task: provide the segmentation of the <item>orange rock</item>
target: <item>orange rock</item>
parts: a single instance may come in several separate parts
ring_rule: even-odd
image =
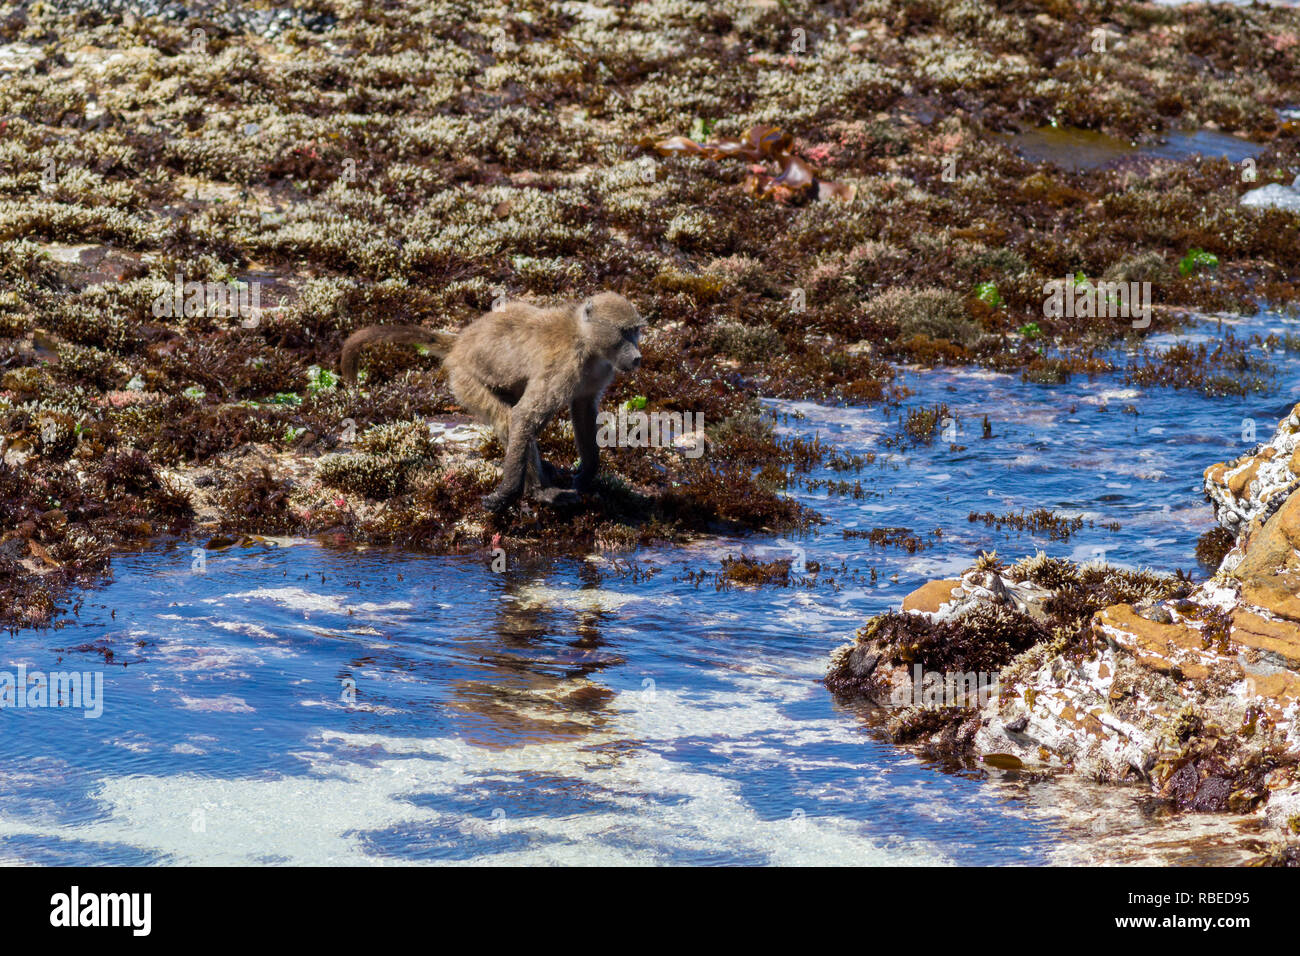
[[[1230,639],[1244,646],[1276,654],[1293,666],[1300,666],[1300,627],[1293,623],[1273,621],[1260,616],[1243,608],[1238,608],[1233,612]],[[1300,675],[1295,675],[1299,681]]]
[[[1248,603],[1294,621],[1300,621],[1300,564],[1300,494],[1293,494],[1259,530],[1249,534],[1243,559],[1233,573],[1243,583],[1242,596]]]
[[[1243,585],[1242,592],[1242,600],[1246,603],[1258,608],[1265,609],[1277,616],[1293,622],[1300,622],[1300,587],[1282,585],[1279,577],[1267,580]]]
[[[936,580],[928,583],[912,592],[903,599],[902,606],[902,611],[920,611],[930,613],[937,611],[941,605],[953,599],[952,590],[961,586],[960,580]]]
[[[1152,621],[1138,615],[1131,605],[1114,605],[1099,612],[1094,619],[1094,629],[1131,654],[1140,665],[1160,673],[1168,674],[1176,670],[1185,678],[1199,680],[1208,677],[1209,668],[1198,660],[1205,655],[1200,631],[1188,625]]]
[[[1270,674],[1247,676],[1247,692],[1252,696],[1264,698],[1275,702],[1283,710],[1291,701],[1300,700],[1300,674],[1287,671],[1281,671]]]
[[[1259,458],[1253,458],[1248,465],[1227,479],[1227,489],[1235,496],[1239,498],[1244,497],[1249,487],[1250,482],[1254,479],[1262,462]]]

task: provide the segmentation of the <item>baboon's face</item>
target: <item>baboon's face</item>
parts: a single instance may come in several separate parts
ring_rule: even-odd
[[[642,360],[639,343],[645,324],[633,305],[621,296],[613,293],[601,293],[583,305],[583,318],[591,331],[593,342],[604,357],[619,373],[627,373],[638,369]]]

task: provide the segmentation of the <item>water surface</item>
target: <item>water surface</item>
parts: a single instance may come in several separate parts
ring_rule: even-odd
[[[1296,399],[1297,356],[1275,354],[1279,389],[1269,396],[1213,400],[1191,392],[1129,388],[1115,375],[1050,387],[972,370],[906,371],[910,407],[948,405],[948,441],[897,448],[898,411],[771,402],[782,431],[825,439],[844,451],[878,456],[860,472],[814,471],[811,480],[861,482],[855,496],[802,486],[791,491],[829,519],[814,534],[794,541],[760,536],[491,572],[490,556],[432,557],[389,551],[333,550],[315,542],[273,541],[196,556],[185,542],[118,557],[112,584],[90,594],[61,630],[24,631],[6,640],[7,668],[102,670],[105,682],[104,716],[89,720],[73,709],[7,710],[0,754],[0,860],[56,863],[413,863],[1028,864],[1092,862],[1239,863],[1259,840],[1252,821],[1228,817],[1162,818],[1139,790],[938,767],[875,739],[862,711],[837,705],[819,683],[829,654],[864,621],[928,579],[961,571],[981,547],[1016,556],[1035,551],[1135,566],[1193,569],[1195,536],[1212,524],[1199,484],[1206,465],[1250,450],[1241,422],[1253,418],[1263,439]],[[789,557],[798,552],[824,569],[804,587],[720,590],[689,577],[729,554]],[[1044,508],[1085,519],[1069,541],[991,528],[967,516]],[[877,548],[843,531],[907,527],[922,548]],[[1236,334],[1298,329],[1268,312],[1235,327]],[[1226,330],[1210,321],[1183,337],[1212,340]]]
[[[1161,142],[1139,145],[1097,131],[1073,127],[1043,126],[1005,137],[1017,151],[1030,162],[1048,162],[1073,171],[1100,168],[1130,157],[1143,156],[1174,160],[1183,160],[1196,156],[1208,159],[1222,158],[1234,163],[1258,156],[1265,148],[1261,145],[1230,134],[1212,130],[1170,131]]]

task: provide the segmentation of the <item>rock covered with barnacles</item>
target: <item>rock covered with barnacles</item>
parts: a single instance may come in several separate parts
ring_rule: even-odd
[[[1217,463],[1206,469],[1204,485],[1206,494],[1214,505],[1217,519],[1222,526],[1235,533],[1247,530],[1256,519],[1265,518],[1278,508],[1300,482],[1300,404],[1278,426],[1272,439],[1256,448],[1254,452],[1227,463]]]
[[[836,652],[825,683],[839,697],[865,697],[896,708],[885,727],[894,739],[1008,768],[1074,771],[1103,781],[1139,783],[1183,810],[1258,813],[1273,830],[1293,837],[1300,829],[1300,512],[1295,465],[1300,406],[1280,424],[1274,437],[1249,457],[1207,469],[1205,485],[1221,523],[1237,537],[1214,576],[1197,587],[1183,577],[1072,563],[1039,554],[1008,567],[988,553],[959,579],[930,582],[904,599],[901,611],[878,615],[860,629],[855,643]],[[965,674],[996,669],[996,692],[971,699],[924,693],[932,672],[961,687]]]

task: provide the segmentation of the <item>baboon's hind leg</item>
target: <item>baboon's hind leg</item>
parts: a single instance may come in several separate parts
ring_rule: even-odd
[[[509,459],[510,451],[512,406],[503,401],[494,391],[472,376],[461,373],[454,373],[449,376],[451,387],[458,400],[474,417],[491,426]],[[524,488],[529,494],[544,497],[544,490],[555,483],[556,474],[553,468],[541,459],[535,437],[530,439],[524,457],[525,472]],[[506,497],[500,488],[494,499],[498,503]]]
[[[449,377],[449,384],[459,403],[478,420],[492,427],[498,439],[504,447],[508,442],[510,419],[510,406],[499,398],[495,393],[472,376],[459,372],[452,372]]]

